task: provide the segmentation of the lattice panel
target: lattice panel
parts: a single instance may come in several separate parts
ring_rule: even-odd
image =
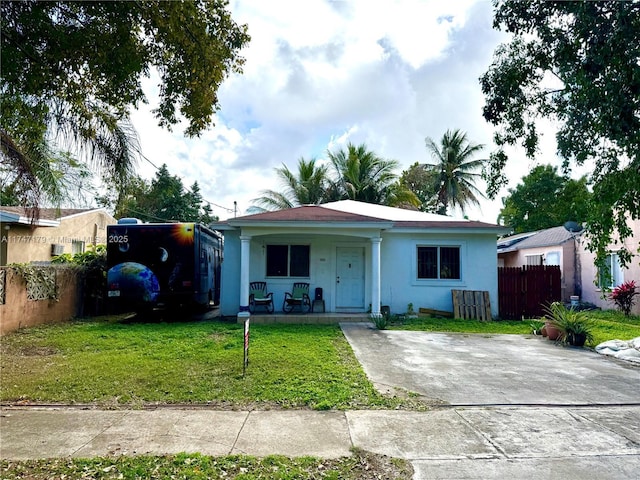
[[[0,304],[5,304],[6,292],[6,270],[4,269],[0,269]]]
[[[38,269],[38,274],[28,279],[27,284],[27,298],[30,300],[43,300],[55,298],[56,280],[56,273],[55,269],[50,268]]]

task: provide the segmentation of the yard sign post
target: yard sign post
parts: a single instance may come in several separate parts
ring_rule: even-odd
[[[244,321],[244,350],[243,373],[244,378],[246,371],[249,361],[249,351],[250,321],[250,317],[247,317]]]

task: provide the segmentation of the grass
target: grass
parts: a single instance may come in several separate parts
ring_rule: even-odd
[[[526,334],[531,333],[531,327],[528,322],[518,321],[499,321],[483,322],[476,320],[469,320],[434,317],[417,317],[403,320],[401,323],[397,322],[392,322],[388,327],[389,329],[400,330],[409,330],[439,332],[445,332],[499,334]]]
[[[420,317],[413,319],[406,319],[401,322],[392,323],[387,327],[391,329],[404,330],[490,334],[530,334],[532,329],[531,323],[535,320],[511,321],[497,321],[483,322],[476,320],[468,320],[428,317]],[[640,316],[631,315],[627,317],[615,310],[601,311],[597,310],[588,312],[588,317],[592,323],[593,342],[589,346],[594,346],[605,341],[614,339],[627,340],[640,336]]]
[[[21,330],[2,338],[0,371],[2,380],[0,398],[4,402],[45,403],[90,403],[105,407],[135,407],[147,404],[172,404],[191,403],[238,407],[259,405],[291,408],[306,407],[315,409],[394,408],[406,400],[385,397],[377,392],[367,378],[338,326],[284,325],[253,325],[251,329],[248,370],[243,377],[243,330],[241,325],[217,322],[123,323],[112,317],[108,317]]]
[[[628,340],[640,336],[640,316],[636,315],[631,315],[627,317],[615,310],[609,310],[605,311],[595,311],[589,312],[589,317],[593,323],[593,335],[594,337],[593,346],[606,341],[615,339]]]
[[[292,408],[335,409],[424,407],[415,396],[390,397],[379,394],[367,378],[338,326],[324,325],[253,325],[251,331],[249,368],[243,377],[243,330],[241,325],[218,322],[124,323],[112,316],[22,330],[3,336],[0,345],[0,401],[8,403],[69,403],[94,404],[104,408],[137,407],[152,404],[207,404],[218,407],[239,408]],[[422,317],[388,325],[394,329],[487,334],[531,334],[531,321],[504,321],[488,322]],[[612,339],[626,340],[640,336],[640,316],[625,317],[614,310],[589,312],[593,325],[593,345]]]
[[[28,479],[32,480],[56,478],[75,479],[128,479],[151,478],[228,479],[234,480],[265,479],[326,479],[363,480],[373,478],[408,480],[412,478],[413,470],[409,462],[399,459],[393,459],[356,450],[352,456],[335,459],[319,459],[311,457],[304,457],[292,459],[280,456],[269,456],[262,458],[247,456],[235,456],[213,457],[196,454],[181,454],[168,456],[100,457],[89,459],[53,459],[17,462],[0,460],[0,478],[5,479]]]

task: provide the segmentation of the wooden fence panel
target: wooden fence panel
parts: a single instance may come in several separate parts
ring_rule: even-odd
[[[522,267],[499,267],[498,272],[498,289],[500,318],[508,319],[536,318],[543,315],[545,306],[554,301],[561,301],[561,274],[559,266],[524,266]]]
[[[478,319],[482,321],[488,321],[492,319],[489,292],[485,291],[457,290],[452,290],[453,310],[454,318],[463,319]]]

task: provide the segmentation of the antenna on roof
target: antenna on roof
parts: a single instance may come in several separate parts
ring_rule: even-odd
[[[578,223],[574,221],[568,221],[564,224],[564,228],[568,231],[572,233],[578,233],[582,231],[583,230],[583,226]]]

